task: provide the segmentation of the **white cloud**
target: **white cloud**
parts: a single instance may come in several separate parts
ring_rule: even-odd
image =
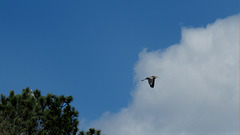
[[[239,15],[235,15],[224,19],[220,19],[213,23],[208,25],[204,28],[182,28],[182,38],[179,44],[173,45],[165,50],[161,50],[149,52],[145,50],[139,54],[139,60],[134,69],[136,74],[135,77],[137,82],[135,91],[132,93],[133,97],[132,103],[129,104],[128,107],[123,109],[119,112],[114,114],[106,113],[98,120],[92,123],[92,127],[100,129],[107,135],[197,135],[239,135],[239,119]],[[158,75],[159,77],[156,81],[155,89],[151,89],[146,82],[139,81],[149,75]]]

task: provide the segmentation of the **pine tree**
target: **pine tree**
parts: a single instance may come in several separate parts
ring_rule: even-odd
[[[90,128],[89,131],[85,132],[83,131],[79,132],[79,134],[77,135],[101,135],[101,130],[97,130],[93,128]]]
[[[77,118],[79,113],[70,104],[73,100],[73,96],[68,96],[66,97],[62,95],[58,96],[51,94],[47,94],[47,96],[41,96],[40,90],[35,90],[32,94],[30,90],[31,89],[27,88],[22,90],[22,94],[15,95],[13,90],[10,92],[8,97],[1,94],[0,101],[0,134],[3,135],[50,135],[54,134],[63,135],[76,135],[78,130],[78,124],[79,122]]]

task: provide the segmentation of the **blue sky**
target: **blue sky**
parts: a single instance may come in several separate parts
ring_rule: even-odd
[[[202,27],[219,18],[224,18],[231,15],[239,13],[239,0],[203,0],[199,1],[185,0],[182,1],[176,0],[169,1],[165,0],[160,1],[156,0],[145,1],[141,0],[135,1],[112,1],[108,0],[96,1],[77,0],[71,1],[48,1],[44,0],[38,1],[24,0],[26,1],[0,1],[0,92],[7,95],[12,88],[19,94],[23,88],[28,87],[41,90],[42,94],[53,93],[59,95],[71,95],[75,98],[73,104],[80,113],[80,119],[85,119],[89,121],[99,118],[105,111],[116,112],[125,107],[131,102],[131,93],[135,87],[133,68],[138,60],[139,53],[145,48],[152,50],[164,49],[180,41],[182,27]]]

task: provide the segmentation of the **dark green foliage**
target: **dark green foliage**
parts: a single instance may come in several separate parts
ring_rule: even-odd
[[[97,130],[93,128],[90,128],[89,131],[85,132],[83,131],[79,132],[79,134],[77,135],[101,135],[101,130]]]
[[[62,96],[58,96],[51,94],[46,95],[48,96],[42,96],[39,90],[33,91],[33,96],[30,92],[30,88],[25,88],[27,89],[23,89],[22,94],[15,95],[13,90],[10,92],[8,98],[1,94],[0,101],[0,135],[54,135],[52,134],[61,135],[73,135],[77,134],[78,128],[78,124],[79,122],[77,118],[79,113],[70,104],[73,100],[72,96],[68,96],[66,97]]]

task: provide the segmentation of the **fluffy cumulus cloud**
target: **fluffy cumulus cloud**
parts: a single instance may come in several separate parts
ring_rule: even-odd
[[[182,37],[180,43],[173,45],[166,49],[148,52],[146,49],[139,54],[139,60],[134,69],[135,70],[136,88],[132,94],[133,98],[130,104],[117,113],[106,113],[98,120],[92,123],[92,127],[98,128],[108,135],[239,135],[239,119],[239,15],[235,15],[224,19],[219,19],[203,28],[182,28]],[[158,75],[159,77],[156,81],[155,89],[150,88],[146,82],[139,81],[149,75]]]

